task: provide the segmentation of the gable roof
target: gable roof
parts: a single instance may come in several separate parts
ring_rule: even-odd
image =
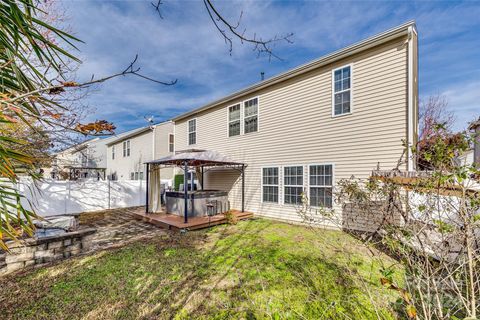
[[[108,138],[110,141],[105,144],[108,146],[110,146],[126,139],[131,138],[146,132],[148,131],[152,131],[154,127],[160,126],[166,124],[171,123],[170,119],[167,121],[161,122],[150,126],[137,128],[126,132],[124,132]]]
[[[254,84],[208,104],[177,116],[171,120],[178,121],[222,104],[267,87],[326,65],[381,44],[409,33],[410,28],[416,33],[415,21],[411,20],[394,28],[390,29],[344,48],[333,52],[303,65],[297,67],[265,80]]]

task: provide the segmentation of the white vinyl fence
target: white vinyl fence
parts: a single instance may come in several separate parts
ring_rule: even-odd
[[[45,180],[33,183],[30,179],[22,179],[19,185],[20,192],[25,198],[21,200],[26,208],[32,208],[39,216],[47,216],[67,214],[74,214],[84,212],[145,205],[145,192],[146,184],[144,180],[128,181],[99,181],[95,180],[69,181]]]

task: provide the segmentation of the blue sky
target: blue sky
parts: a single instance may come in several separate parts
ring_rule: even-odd
[[[161,20],[148,0],[98,1],[64,1],[73,33],[85,42],[79,46],[78,56],[84,61],[77,73],[79,80],[108,75],[123,70],[135,55],[139,55],[138,64],[145,75],[165,81],[179,79],[176,86],[163,86],[132,77],[118,78],[103,84],[88,97],[88,103],[97,111],[87,120],[106,119],[115,123],[120,132],[147,124],[143,117],[154,115],[156,122],[165,120],[259,81],[262,70],[267,78],[412,19],[416,20],[419,33],[420,75],[420,97],[425,98],[433,94],[445,95],[457,118],[455,130],[464,129],[468,122],[480,115],[480,2],[452,2],[334,1],[216,1],[218,9],[234,22],[243,9],[242,24],[250,31],[266,37],[293,32],[293,44],[281,43],[274,50],[283,60],[270,60],[266,56],[257,57],[250,46],[235,42],[232,55],[209,19],[201,1],[183,1],[163,0]]]

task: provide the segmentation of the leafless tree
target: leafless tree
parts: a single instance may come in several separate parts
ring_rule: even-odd
[[[234,39],[237,39],[242,44],[249,44],[253,46],[253,51],[257,53],[258,56],[265,54],[271,59],[272,57],[281,60],[280,56],[275,53],[274,50],[275,45],[280,42],[292,43],[293,33],[289,33],[282,35],[275,35],[269,38],[265,38],[255,33],[248,33],[246,28],[241,25],[244,12],[241,10],[238,20],[235,22],[229,21],[216,7],[211,0],[202,0],[207,13],[213,24],[225,41],[229,48],[230,55],[232,54],[233,50]],[[157,0],[156,2],[152,2],[151,4],[162,20],[161,6],[163,5],[163,0]]]
[[[451,130],[456,118],[454,113],[448,109],[448,102],[445,96],[439,95],[432,95],[425,99],[420,101],[419,116],[419,140],[424,140],[431,136],[435,131],[435,125],[442,124],[446,130]]]

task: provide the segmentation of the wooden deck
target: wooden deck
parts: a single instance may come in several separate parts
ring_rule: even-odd
[[[205,228],[220,224],[224,224],[228,221],[222,213],[211,217],[206,216],[204,217],[189,217],[187,223],[184,223],[184,217],[163,213],[155,213],[135,212],[134,215],[136,219],[142,220],[166,229],[179,230],[184,229],[193,230]],[[237,210],[232,210],[232,212],[236,217],[239,220],[247,219],[253,217],[253,213],[249,212],[241,212]]]

